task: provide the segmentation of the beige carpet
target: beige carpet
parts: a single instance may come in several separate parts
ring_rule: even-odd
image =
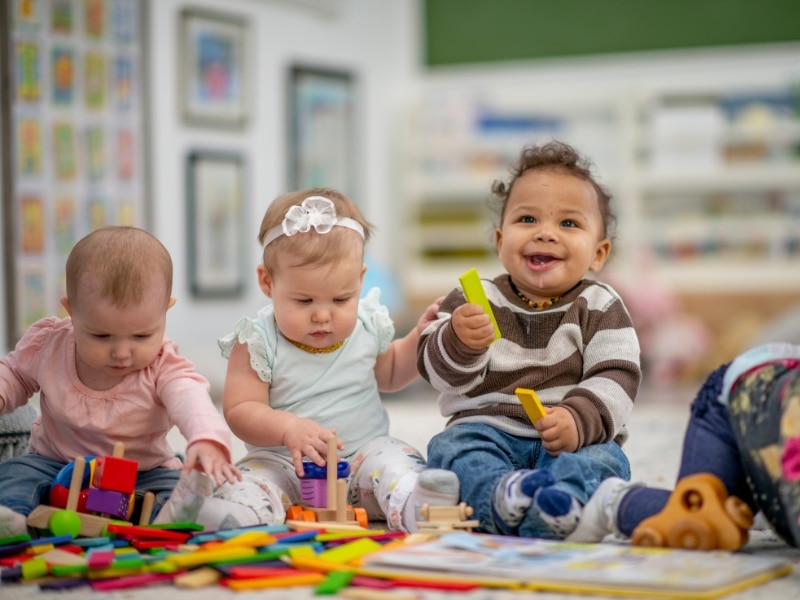
[[[693,389],[672,391],[662,390],[645,392],[641,395],[630,423],[631,436],[625,447],[632,464],[633,478],[653,485],[671,486],[677,473],[684,427],[688,416],[688,406]],[[239,598],[302,600],[316,598],[310,588],[298,588],[249,592],[233,592],[218,586],[197,590],[182,590],[167,585],[101,594],[83,589],[72,592],[39,592],[36,586],[0,586],[0,600],[39,599],[107,598],[122,600],[162,600],[166,598],[180,600],[221,600]],[[405,392],[386,398],[392,421],[393,434],[416,446],[424,452],[428,438],[442,428],[443,422],[436,408],[435,396],[426,385],[418,384]],[[769,531],[757,530],[752,532],[751,541],[743,551],[763,555],[775,555],[787,557],[797,565],[792,575],[726,597],[731,600],[793,600],[800,597],[800,551],[786,546]],[[543,600],[559,598],[607,598],[607,596],[582,596],[565,594],[516,592],[483,589],[455,595],[440,592],[420,591],[416,596],[421,600],[516,600],[527,597]],[[182,449],[183,443],[177,435],[172,439],[177,450]],[[235,447],[236,456],[241,456],[244,448],[238,442]]]

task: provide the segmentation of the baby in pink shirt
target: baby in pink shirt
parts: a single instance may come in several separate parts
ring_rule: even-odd
[[[95,231],[76,243],[66,263],[66,295],[61,301],[70,318],[47,317],[30,326],[11,354],[0,360],[0,414],[11,412],[39,391],[41,417],[33,423],[28,453],[4,462],[0,471],[0,537],[26,532],[26,517],[38,504],[47,503],[49,489],[59,471],[77,456],[111,455],[115,443],[123,442],[126,458],[138,461],[137,498],[149,490],[157,495],[153,517],[169,497],[181,473],[198,469],[219,484],[240,479],[240,473],[232,463],[229,428],[210,398],[208,381],[194,370],[193,363],[179,355],[177,345],[165,337],[166,312],[175,302],[172,292],[172,261],[166,248],[148,232],[130,227],[108,227]],[[185,464],[176,457],[165,437],[174,424],[188,441]]]

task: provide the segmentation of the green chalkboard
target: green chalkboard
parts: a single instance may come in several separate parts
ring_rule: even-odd
[[[800,0],[423,0],[425,55],[425,65],[436,66],[597,54],[800,41]]]

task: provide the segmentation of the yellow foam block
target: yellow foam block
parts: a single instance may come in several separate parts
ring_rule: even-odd
[[[515,393],[530,419],[532,423],[534,423],[546,415],[546,412],[534,390],[525,388],[516,388]]]
[[[381,544],[369,538],[362,538],[324,551],[318,555],[320,560],[341,563],[347,563],[351,561],[373,552],[381,548]]]
[[[220,546],[224,547],[239,546],[250,547],[257,548],[275,543],[277,539],[274,535],[264,532],[257,532],[246,532],[221,542]]]
[[[300,570],[311,570],[325,573],[333,571],[339,571],[352,570],[352,567],[341,563],[322,560],[314,556],[293,556],[289,562],[294,567]]]
[[[165,561],[173,564],[179,567],[188,568],[196,566],[209,564],[225,560],[233,560],[241,558],[247,558],[256,554],[256,549],[242,546],[234,546],[210,550],[200,550],[186,554],[168,556]]]

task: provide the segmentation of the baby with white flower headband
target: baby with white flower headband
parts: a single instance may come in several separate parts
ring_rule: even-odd
[[[262,262],[257,268],[258,285],[271,302],[260,310],[255,318],[241,318],[232,333],[218,341],[228,364],[223,401],[224,414],[232,431],[246,443],[248,453],[238,464],[243,480],[211,490],[210,482],[194,476],[179,483],[167,512],[173,520],[198,522],[210,528],[280,523],[285,519],[286,505],[301,503],[299,476],[304,474],[304,460],[325,466],[328,438],[337,437],[339,457],[349,463],[348,504],[365,509],[370,520],[386,520],[391,530],[415,531],[421,505],[455,505],[459,498],[459,481],[451,471],[426,469],[422,453],[389,435],[389,420],[378,393],[402,389],[417,378],[416,347],[421,331],[436,318],[438,302],[430,305],[408,336],[394,340],[394,326],[377,287],[360,297],[365,271],[364,248],[372,229],[353,200],[332,189],[311,189],[279,196],[267,209],[258,236],[263,248]]]

